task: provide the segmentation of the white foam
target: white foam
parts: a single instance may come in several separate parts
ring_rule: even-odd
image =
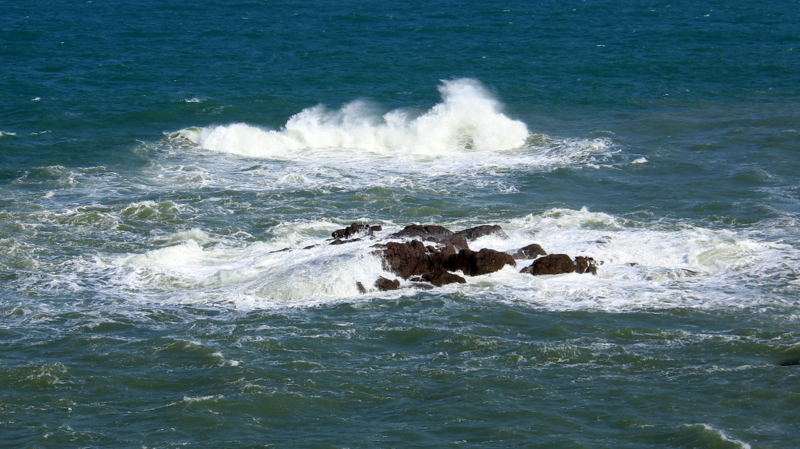
[[[125,257],[111,264],[120,270],[120,282],[130,289],[163,292],[167,301],[208,303],[230,305],[239,308],[258,308],[280,306],[302,306],[333,301],[337,302],[359,296],[357,281],[370,286],[382,272],[380,259],[373,254],[370,241],[357,242],[344,245],[328,245],[324,238],[312,239],[320,245],[307,249],[305,243],[283,251],[286,243],[306,240],[298,235],[304,233],[302,225],[269,243],[257,243],[242,247],[220,244],[205,248],[193,239],[175,245]]]
[[[526,125],[503,114],[501,105],[476,80],[463,79],[443,83],[440,87],[443,100],[418,116],[400,108],[381,115],[375,105],[356,100],[336,111],[318,105],[302,111],[289,119],[284,127],[278,130],[263,129],[252,124],[238,123],[219,126],[187,128],[173,133],[166,133],[164,140],[154,145],[165,151],[165,158],[154,164],[151,178],[166,185],[190,189],[216,186],[227,189],[234,185],[239,190],[273,191],[318,189],[324,192],[376,188],[407,188],[417,190],[433,190],[438,194],[448,195],[455,191],[477,188],[509,193],[520,190],[514,183],[519,173],[548,171],[561,167],[603,167],[626,162],[610,139],[603,137],[591,139],[567,139],[529,133]],[[243,156],[263,160],[242,172]],[[198,158],[198,149],[204,157]]]
[[[184,396],[183,400],[188,403],[203,402],[216,401],[224,399],[225,396],[220,394],[215,395],[201,396]]]
[[[289,190],[353,191],[374,188],[387,189],[404,188],[447,195],[452,192],[478,188],[506,193],[518,191],[514,182],[518,173],[547,171],[560,167],[600,166],[608,164],[616,151],[611,142],[605,139],[581,140],[563,140],[547,138],[540,135],[530,137],[523,148],[505,152],[491,151],[468,151],[433,157],[422,155],[386,155],[348,149],[304,149],[299,153],[286,155],[287,160],[273,160],[250,167],[243,173],[241,158],[226,158],[224,153],[201,164],[184,162],[185,152],[191,150],[184,141],[172,135],[166,142],[168,151],[174,152],[178,160],[170,165],[154,167],[153,178],[165,185],[180,185],[188,189],[215,186],[228,189],[233,184],[239,190],[279,192]]]
[[[0,137],[7,136],[16,136],[16,134],[17,133],[13,132],[0,131]]]
[[[356,150],[385,155],[411,154],[425,156],[441,155],[469,151],[505,151],[521,147],[529,136],[526,124],[503,115],[501,105],[474,79],[445,80],[439,88],[443,101],[417,117],[402,108],[380,115],[374,106],[364,101],[354,101],[337,110],[330,110],[320,105],[306,109],[290,118],[283,129],[275,131],[241,123],[207,128],[190,128],[179,131],[177,135],[191,141],[203,149],[253,157],[291,159],[301,156],[304,150],[335,149]]]
[[[518,272],[533,261],[524,260],[489,275],[467,278],[468,284],[453,284],[437,291],[442,293],[464,291],[474,298],[520,303],[549,310],[588,310],[621,311],[683,307],[702,308],[736,308],[780,304],[779,298],[771,296],[752,279],[764,281],[794,276],[786,260],[798,260],[797,250],[788,245],[762,240],[734,230],[715,230],[680,224],[646,224],[586,210],[555,209],[501,223],[509,237],[488,236],[469,243],[473,250],[489,247],[508,252],[538,242],[549,252],[592,257],[600,264],[597,275],[575,274],[536,277]],[[112,264],[126,290],[147,292],[147,298],[162,297],[164,301],[214,305],[244,309],[311,306],[321,304],[370,300],[376,296],[415,294],[414,288],[381,294],[373,288],[374,281],[381,276],[393,279],[395,275],[385,272],[373,244],[403,226],[383,222],[384,230],[374,240],[366,239],[341,245],[329,245],[329,234],[341,224],[312,220],[280,224],[269,241],[243,245],[232,242],[208,243],[204,232],[196,230],[176,238],[177,244],[135,255],[129,255]],[[369,292],[361,294],[356,283],[361,283]],[[448,226],[455,230],[476,223]]]
[[[798,258],[797,250],[788,245],[761,240],[746,233],[723,229],[715,230],[679,224],[645,224],[583,209],[579,211],[555,209],[539,215],[531,215],[508,223],[507,232],[511,238],[501,248],[519,246],[526,242],[540,244],[549,252],[593,257],[600,265],[597,276],[569,275],[521,278],[500,284],[500,292],[509,298],[553,310],[591,309],[617,311],[653,308],[695,307],[704,308],[748,307],[780,303],[779,298],[765,295],[761,285],[753,283],[752,279],[760,279],[765,283],[776,277],[792,275],[782,260]]]
[[[687,424],[683,426],[690,428],[698,426],[702,427],[703,431],[707,432],[711,434],[723,442],[730,443],[742,449],[751,449],[751,446],[747,443],[729,436],[724,432],[711,426],[711,425],[704,423],[698,424]]]

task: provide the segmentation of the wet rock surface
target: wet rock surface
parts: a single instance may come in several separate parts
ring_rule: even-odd
[[[422,276],[423,280],[432,284],[435,286],[440,287],[447,284],[456,283],[466,283],[466,279],[456,274],[450,272],[443,269],[437,269]]]
[[[552,275],[572,273],[587,273],[596,274],[597,266],[593,258],[579,256],[574,259],[565,254],[550,254],[537,259],[529,266],[520,271],[531,274],[535,276],[546,275]]]
[[[475,240],[481,237],[492,235],[500,238],[507,239],[508,237],[501,227],[498,225],[483,225],[475,227],[456,232],[456,234],[464,237],[468,240]]]
[[[452,271],[460,271],[469,276],[477,276],[492,273],[500,270],[506,265],[516,266],[516,262],[511,255],[491,249],[485,248],[477,252],[469,249],[465,249],[461,250],[456,254],[447,257],[442,266],[444,269]]]
[[[374,232],[383,230],[381,226],[372,226],[356,223],[352,223],[351,225],[345,228],[334,231],[331,235],[334,241],[338,241],[350,239],[357,236],[374,235]]]
[[[539,256],[544,256],[548,253],[538,244],[532,244],[515,251],[517,252],[512,253],[512,257],[515,259],[534,259]]]
[[[411,285],[417,288],[433,288],[455,283],[467,283],[466,277],[481,276],[496,272],[507,266],[517,267],[517,260],[533,260],[532,264],[520,271],[536,276],[575,273],[597,273],[597,265],[591,257],[578,256],[574,258],[566,254],[549,254],[538,244],[534,243],[514,251],[505,252],[483,247],[478,252],[469,248],[469,242],[487,236],[503,239],[509,238],[499,225],[482,225],[455,232],[442,226],[412,224],[376,243],[374,253],[380,256],[385,270],[396,275],[399,279],[378,278],[369,290],[389,291],[401,288],[400,278],[407,281],[406,287]],[[382,231],[382,227],[354,223],[347,227],[333,232],[331,244],[335,245],[375,238],[375,232]],[[359,281],[357,287],[360,293],[366,293],[368,289]]]
[[[416,284],[424,282],[438,287],[452,283],[467,283],[465,277],[479,276],[493,273],[502,269],[507,265],[516,267],[516,260],[527,259],[535,259],[532,265],[523,269],[522,272],[537,275],[550,275],[570,273],[589,273],[596,274],[597,266],[592,258],[580,256],[574,259],[566,254],[549,255],[539,244],[531,244],[513,252],[504,252],[485,247],[477,252],[469,248],[469,241],[488,236],[508,238],[502,227],[495,225],[484,225],[455,232],[442,226],[414,224],[407,226],[402,230],[390,235],[388,239],[399,239],[403,241],[393,241],[377,244],[375,253],[381,256],[384,269]]]
[[[397,279],[391,280],[383,277],[379,277],[375,283],[375,287],[380,291],[385,291],[396,290],[400,288],[400,283]]]

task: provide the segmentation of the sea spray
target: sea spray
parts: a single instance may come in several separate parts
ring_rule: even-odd
[[[205,128],[190,128],[179,131],[178,135],[207,150],[263,158],[290,158],[302,150],[334,148],[358,150],[381,154],[439,155],[469,151],[506,151],[522,146],[529,134],[526,125],[503,114],[501,105],[477,80],[467,79],[444,81],[439,88],[443,101],[423,114],[415,117],[407,110],[399,109],[380,115],[366,101],[354,101],[337,110],[330,110],[322,105],[308,108],[291,117],[280,131],[267,130],[251,125],[239,123]]]

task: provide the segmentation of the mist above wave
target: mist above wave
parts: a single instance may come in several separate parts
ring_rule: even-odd
[[[251,125],[240,123],[202,128],[190,128],[179,131],[174,135],[188,140],[203,149],[252,157],[275,158],[290,158],[298,152],[308,149],[326,149],[331,148],[357,150],[381,154],[443,155],[468,151],[505,151],[521,147],[529,136],[526,124],[502,114],[502,105],[477,81],[472,79],[459,79],[442,82],[438,89],[443,100],[424,113],[416,116],[407,110],[397,109],[381,115],[366,101],[354,101],[337,110],[331,110],[322,105],[308,108],[291,117],[281,130],[267,130]]]

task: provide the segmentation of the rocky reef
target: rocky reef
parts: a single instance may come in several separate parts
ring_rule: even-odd
[[[455,232],[441,226],[413,224],[375,244],[375,254],[380,256],[385,270],[419,287],[432,288],[454,283],[466,283],[464,276],[479,276],[499,271],[507,265],[517,267],[517,261],[534,259],[532,265],[522,268],[521,272],[536,276],[572,273],[597,273],[597,265],[592,258],[582,256],[574,257],[564,254],[548,254],[539,244],[533,243],[517,250],[506,252],[485,248],[475,251],[469,248],[469,242],[482,237],[491,235],[500,238],[508,238],[502,228],[496,225],[483,225]],[[349,227],[333,231],[331,244],[342,244],[352,241],[357,241],[366,236],[374,236],[374,232],[382,230],[381,226],[372,226],[353,223]],[[400,281],[379,277],[372,286],[379,291],[400,289]],[[365,294],[369,289],[358,282],[358,290]]]

